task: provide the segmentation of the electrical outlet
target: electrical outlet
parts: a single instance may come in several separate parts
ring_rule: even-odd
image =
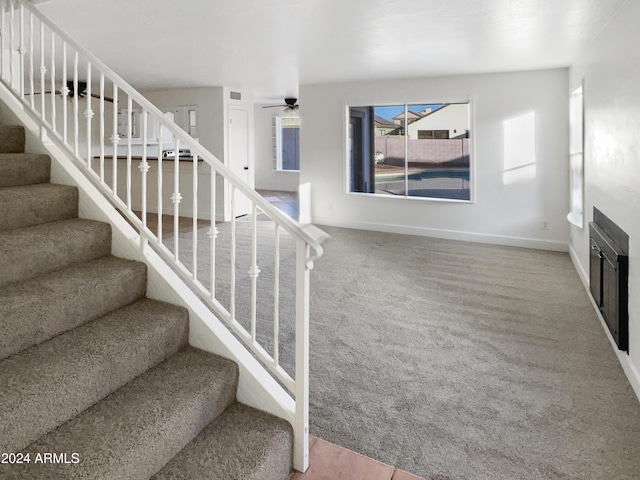
[[[548,221],[544,220],[543,219],[541,226],[542,229],[544,230],[548,230]]]

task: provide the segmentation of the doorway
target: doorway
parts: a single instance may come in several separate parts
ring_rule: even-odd
[[[247,108],[235,107],[229,107],[228,153],[228,163],[229,167],[238,177],[251,186],[253,186],[252,177],[253,173],[250,168],[250,145],[249,112]],[[233,199],[234,201],[234,213],[236,217],[246,215],[251,212],[251,201],[241,192],[236,189]]]

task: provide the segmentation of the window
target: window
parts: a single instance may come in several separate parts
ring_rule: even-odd
[[[584,159],[583,153],[584,137],[584,120],[583,87],[581,85],[571,91],[570,98],[570,190],[570,212],[567,217],[571,223],[581,228],[583,227],[583,207],[584,199],[583,195],[584,175],[583,171]]]
[[[274,137],[275,165],[277,170],[292,171],[298,171],[300,168],[300,157],[299,140],[300,120],[298,116],[290,116],[286,117],[274,117]]]
[[[402,197],[411,197],[471,201],[470,128],[470,103],[438,103],[434,104],[410,104],[386,106],[349,107],[348,150],[349,192]]]
[[[449,139],[449,130],[418,130],[418,139]]]

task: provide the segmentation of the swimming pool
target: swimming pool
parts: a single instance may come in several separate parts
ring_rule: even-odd
[[[469,181],[470,177],[470,171],[467,169],[430,169],[417,172],[409,173],[408,177],[409,181],[419,181],[431,179],[459,179]],[[377,183],[389,183],[401,181],[405,180],[405,174],[396,172],[392,173],[376,173],[375,178]]]
[[[396,196],[401,196],[463,200],[470,200],[470,171],[466,169],[429,169],[408,173],[408,185],[405,185],[405,176],[403,172],[386,172],[376,174],[375,181],[376,194],[388,194]]]

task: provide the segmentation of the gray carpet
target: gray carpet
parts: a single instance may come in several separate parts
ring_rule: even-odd
[[[332,237],[325,246],[325,254],[312,271],[311,318],[311,434],[427,478],[466,480],[497,479],[640,479],[640,406],[626,379],[567,254],[326,227]],[[271,241],[259,242],[259,290],[269,306]],[[281,335],[285,369],[292,371],[292,324],[285,321]],[[218,265],[228,265],[228,224],[220,224]],[[206,231],[199,231],[200,277],[207,283]],[[246,295],[248,258],[239,258],[237,289]],[[240,251],[247,251],[250,222],[238,221]],[[267,306],[258,334],[269,342],[272,317]],[[227,295],[228,281],[221,269],[217,292]],[[191,235],[185,234],[180,247],[190,252]],[[268,222],[259,222],[260,233],[271,232],[274,227]],[[288,249],[282,264],[293,264],[293,255]],[[285,278],[283,289],[292,288],[292,278]],[[292,304],[282,308],[291,315]],[[285,235],[284,246],[293,247]]]

